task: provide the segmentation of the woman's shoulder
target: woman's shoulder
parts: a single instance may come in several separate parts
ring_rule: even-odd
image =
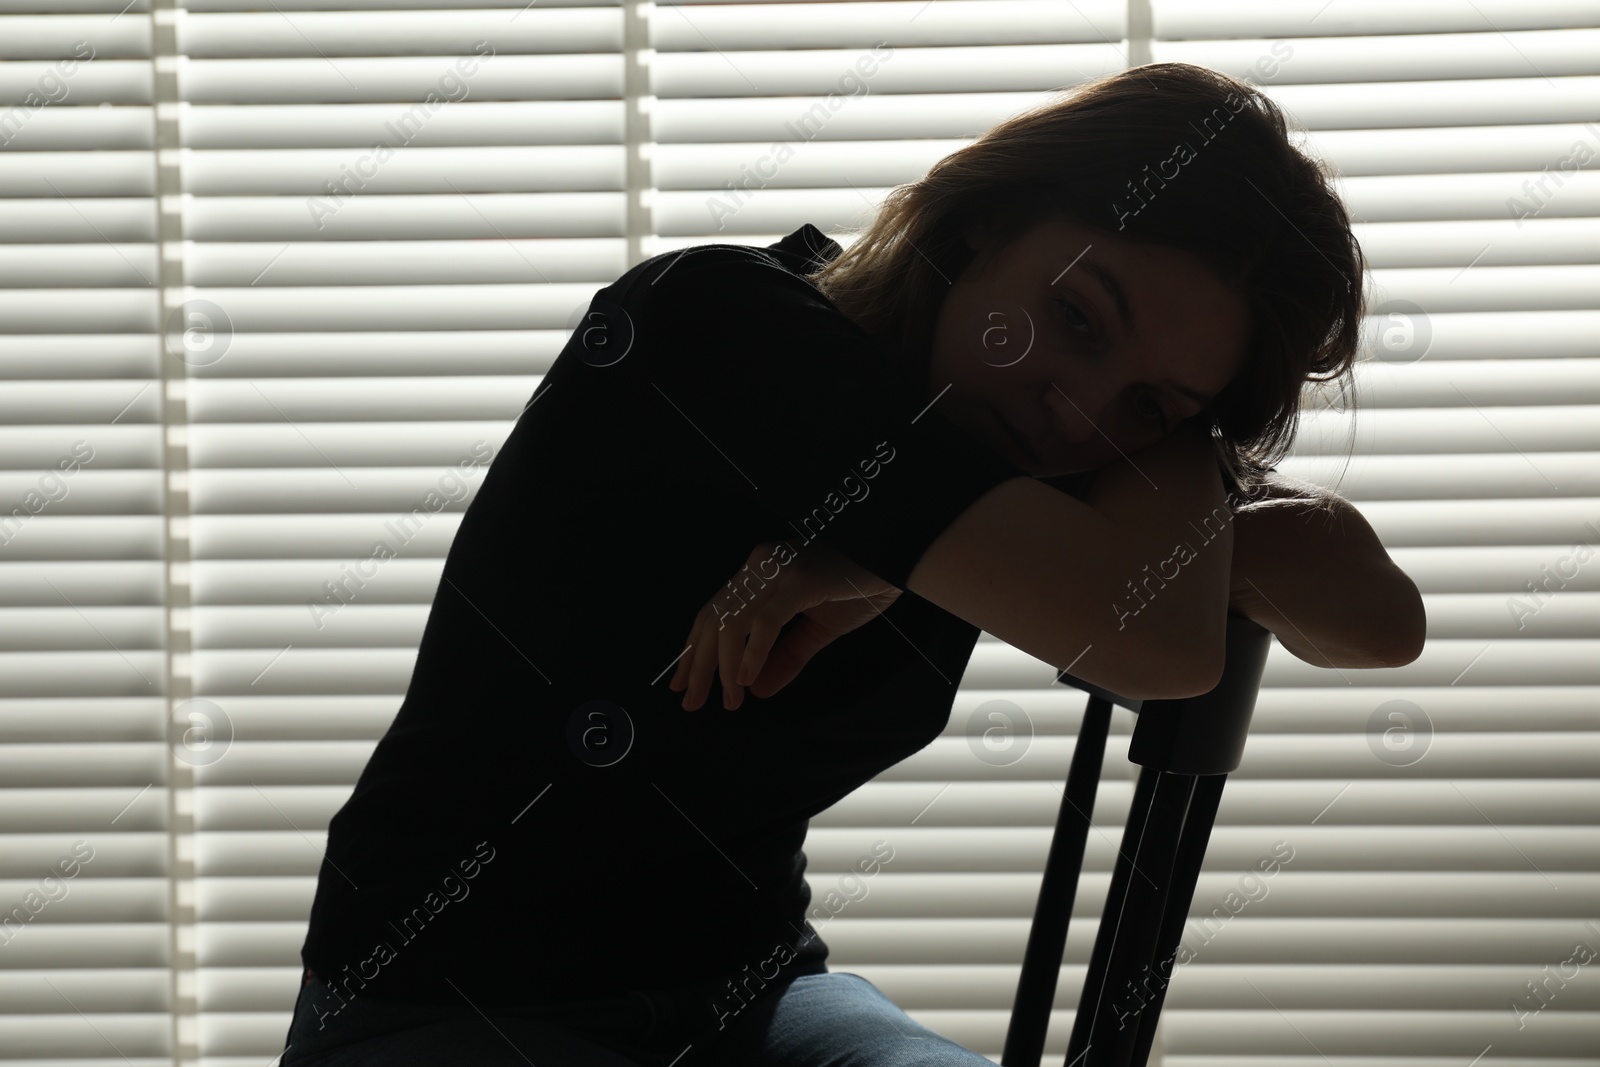
[[[848,321],[804,273],[833,257],[808,257],[784,246],[793,236],[771,246],[718,242],[691,246],[657,254],[629,269],[610,285],[596,293],[596,299],[623,309],[631,317],[681,316],[685,311],[710,310],[729,317],[781,315],[787,311],[830,318],[846,329]]]

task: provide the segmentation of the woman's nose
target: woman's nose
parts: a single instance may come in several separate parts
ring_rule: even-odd
[[[1103,403],[1097,401],[1092,391],[1078,390],[1076,397],[1069,397],[1059,384],[1053,382],[1045,395],[1045,402],[1052,415],[1052,435],[1067,443],[1076,444],[1083,443],[1100,436],[1099,423],[1099,414],[1103,409]]]

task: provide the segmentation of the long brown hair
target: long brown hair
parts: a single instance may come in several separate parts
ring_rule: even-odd
[[[974,254],[963,239],[968,224],[986,225],[1000,248],[1046,216],[1065,215],[1124,239],[1174,246],[1197,256],[1248,303],[1251,325],[1243,368],[1199,417],[1210,420],[1220,459],[1242,495],[1256,494],[1263,474],[1287,455],[1296,433],[1304,382],[1335,383],[1353,401],[1352,368],[1361,351],[1366,262],[1333,184],[1334,170],[1291,144],[1284,114],[1271,99],[1244,81],[1207,68],[1183,63],[1152,63],[1089,81],[1064,96],[1012,116],[933,165],[923,178],[895,187],[846,250],[809,277],[841,312],[878,340],[907,376],[925,383],[939,302]]]

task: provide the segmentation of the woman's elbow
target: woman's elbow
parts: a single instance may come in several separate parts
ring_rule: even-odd
[[[1402,667],[1420,658],[1426,642],[1427,619],[1424,601],[1414,582],[1396,567],[1394,588],[1384,612],[1385,620],[1391,624],[1382,628],[1385,639],[1372,653],[1384,667]]]

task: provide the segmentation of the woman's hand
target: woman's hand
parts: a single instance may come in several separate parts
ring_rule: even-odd
[[[818,651],[839,637],[864,625],[890,606],[903,592],[822,543],[813,540],[797,553],[781,542],[766,542],[755,546],[735,590],[732,582],[698,612],[690,630],[688,647],[668,688],[687,692],[682,707],[694,711],[705,702],[713,675],[720,666],[725,709],[738,709],[746,686],[756,698],[768,698],[792,681]],[[778,640],[781,629],[797,615],[801,618]],[[779,567],[775,577],[767,578],[774,565]]]

